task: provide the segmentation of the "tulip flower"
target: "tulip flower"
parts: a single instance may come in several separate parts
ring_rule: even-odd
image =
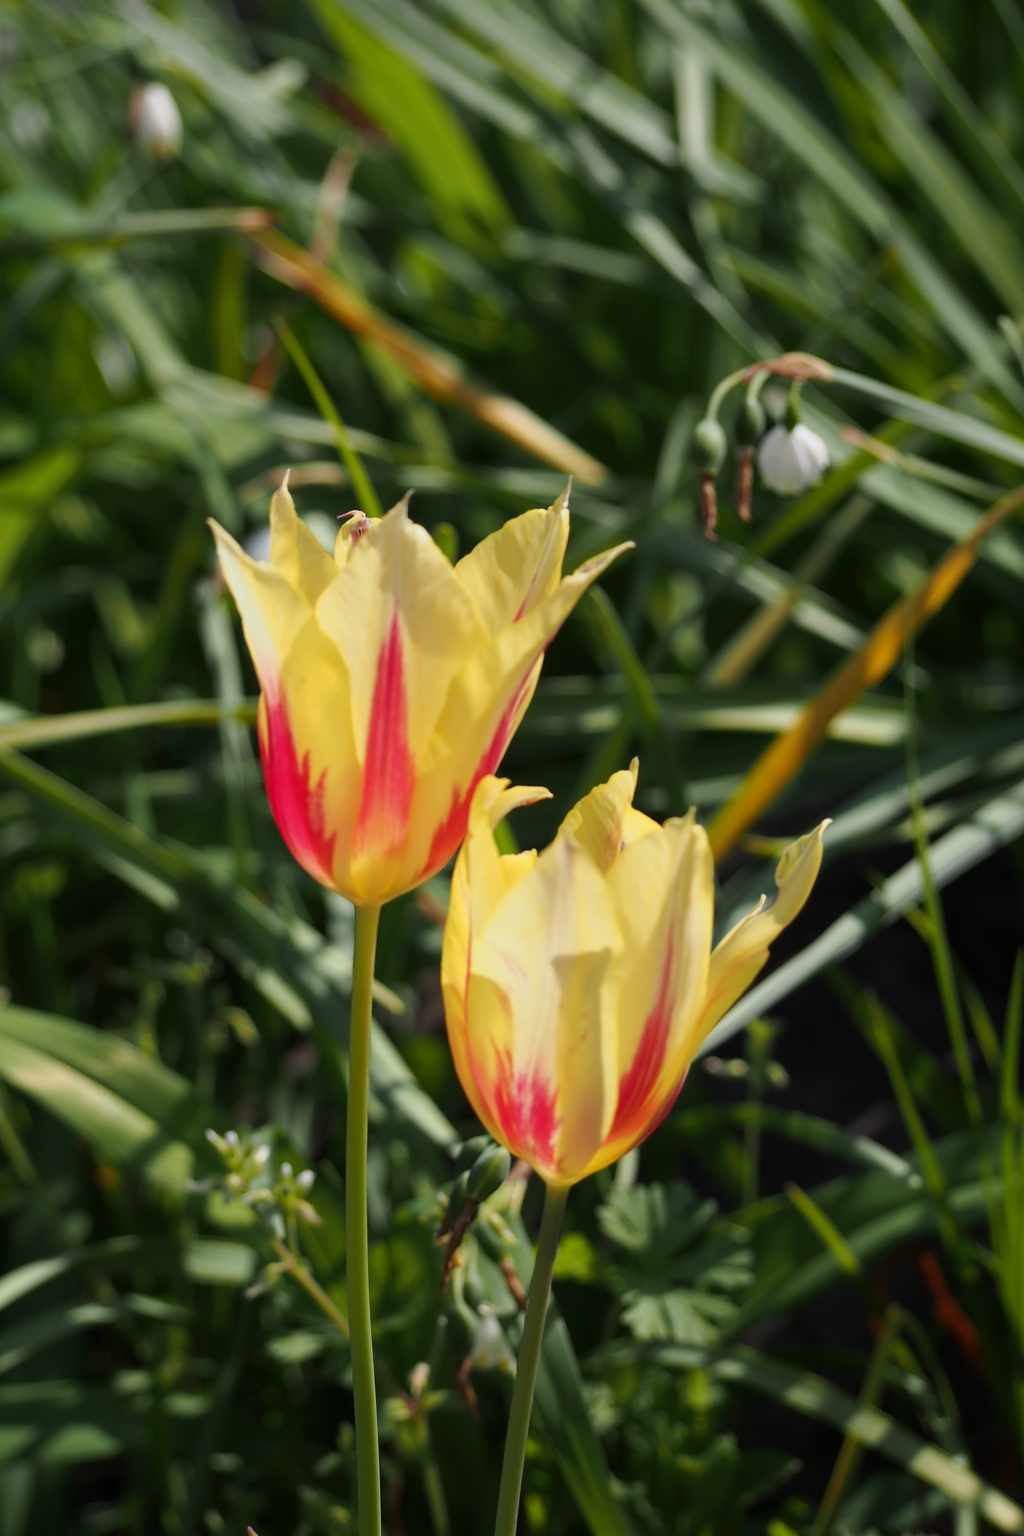
[[[830,465],[827,446],[819,435],[800,421],[792,425],[777,424],[763,438],[758,449],[757,460],[761,478],[768,488],[782,495],[794,495],[802,492],[818,481]]]
[[[224,578],[236,599],[262,691],[258,713],[258,736],[268,797],[280,831],[296,859],[316,880],[360,905],[376,905],[417,887],[449,861],[464,837],[471,798],[478,782],[497,767],[534,693],[545,649],[580,596],[625,545],[596,557],[566,579],[560,575],[569,526],[567,492],[548,510],[534,509],[512,519],[453,566],[424,529],[408,519],[406,498],[381,519],[356,518],[340,530],[332,558],[298,517],[286,485],[272,498],[270,561],[256,562],[219,525],[212,523]]]
[[[442,958],[442,979],[449,1037],[456,1071],[473,1108],[492,1136],[534,1168],[549,1186],[568,1186],[620,1158],[654,1130],[671,1108],[700,1045],[765,964],[771,943],[803,907],[820,867],[824,824],[785,850],[776,869],[777,898],[767,907],[763,900],[712,949],[713,867],[707,835],[692,814],[660,825],[633,807],[637,765],[592,791],[573,809],[546,851],[499,856],[491,830],[510,808],[546,794],[541,790],[510,789],[494,776],[481,781],[474,796],[468,834],[455,869]]]
[[[763,898],[712,950],[713,866],[707,835],[691,814],[660,825],[633,807],[636,761],[576,804],[546,851],[499,856],[492,830],[509,809],[547,795],[544,789],[514,789],[491,775],[481,780],[472,801],[467,838],[455,866],[442,953],[442,982],[449,1039],[458,1076],[475,1111],[492,1136],[539,1173],[547,1187],[513,1389],[494,1536],[515,1536],[532,1403],[561,1223],[570,1186],[618,1159],[652,1132],[670,1110],[702,1041],[765,965],[772,941],[803,907],[819,869],[824,824],[785,850],[776,869],[777,898],[766,908]]]

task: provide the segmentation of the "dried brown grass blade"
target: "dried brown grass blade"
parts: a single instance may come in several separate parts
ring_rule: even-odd
[[[605,467],[523,405],[509,398],[477,389],[466,381],[458,365],[414,334],[382,314],[310,254],[275,231],[258,231],[251,236],[260,266],[285,285],[310,297],[349,330],[372,341],[386,351],[403,367],[419,387],[438,401],[458,406],[535,457],[591,485],[598,485],[608,476]]]

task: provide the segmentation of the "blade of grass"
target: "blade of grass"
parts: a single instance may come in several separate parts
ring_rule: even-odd
[[[958,1071],[969,1115],[974,1123],[981,1123],[983,1116],[944,918],[943,911],[932,876],[917,757],[914,694],[911,680],[913,673],[913,638],[909,636],[906,648],[904,670],[904,690],[907,725],[905,748],[912,828],[915,848],[920,865],[926,915],[928,919],[927,938]]]
[[[902,656],[907,640],[945,605],[972,567],[984,537],[1024,503],[1024,486],[1019,487],[996,503],[977,524],[970,536],[960,541],[937,564],[920,590],[898,601],[878,622],[862,649],[839,670],[821,692],[805,707],[796,723],[768,747],[709,826],[709,836],[716,861],[724,855],[785,786],[796,776],[838,712],[885,676]]]
[[[1024,1508],[939,1449],[897,1423],[890,1415],[875,1407],[861,1404],[821,1376],[766,1356],[744,1345],[720,1353],[682,1345],[647,1347],[621,1343],[599,1352],[595,1365],[641,1362],[683,1370],[705,1369],[714,1379],[750,1389],[822,1423],[827,1423],[942,1492],[958,1504],[976,1505],[981,1516],[1001,1531],[1014,1532],[1024,1529]]]
[[[288,353],[307,386],[322,416],[331,426],[338,451],[348,473],[352,486],[364,512],[370,517],[377,518],[383,516],[383,509],[361,459],[353,446],[342,418],[308,356],[283,317],[279,316],[275,320],[275,328]]]
[[[858,1438],[848,1432],[845,1437],[814,1521],[811,1536],[827,1536],[846,1488],[853,1482],[864,1454],[864,1447]],[[859,1408],[875,1408],[880,1401],[885,1383],[885,1374],[901,1322],[901,1308],[891,1306],[886,1309],[858,1399]]]
[[[700,1055],[717,1048],[757,1015],[773,1010],[779,1001],[809,978],[856,951],[873,934],[897,919],[922,900],[921,868],[916,856],[827,928],[798,955],[780,965],[769,977],[754,986],[714,1029],[701,1048]],[[1020,783],[975,810],[931,847],[932,878],[939,889],[1020,835],[1024,828],[1024,783]]]

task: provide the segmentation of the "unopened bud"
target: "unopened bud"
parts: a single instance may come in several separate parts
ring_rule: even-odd
[[[467,1193],[469,1175],[468,1170],[458,1177],[453,1186],[448,1205],[448,1216],[450,1223],[457,1224],[465,1204]]]
[[[129,112],[131,125],[136,141],[141,148],[155,158],[172,158],[181,152],[184,133],[182,119],[176,101],[166,86],[159,82],[151,82],[132,93]]]
[[[727,439],[723,428],[715,417],[707,417],[700,421],[694,431],[694,444],[699,464],[702,470],[713,475],[718,473],[725,459],[727,448]]]
[[[737,417],[735,431],[736,441],[741,447],[755,446],[765,431],[767,423],[765,409],[757,395],[748,392],[742,408]]]
[[[486,1199],[498,1189],[508,1176],[511,1166],[511,1156],[505,1148],[493,1143],[479,1155],[468,1172],[467,1198],[479,1203]]]
[[[494,1145],[491,1137],[485,1134],[481,1134],[468,1139],[463,1142],[455,1159],[454,1172],[456,1176],[468,1171],[473,1165],[481,1154]]]

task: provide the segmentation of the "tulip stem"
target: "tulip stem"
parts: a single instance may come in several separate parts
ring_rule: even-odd
[[[495,1536],[516,1536],[521,1491],[532,1406],[551,1288],[552,1277],[569,1186],[547,1187],[541,1225],[517,1363],[517,1370],[510,1411],[498,1500]]]
[[[359,1536],[381,1536],[381,1496],[377,1416],[370,1309],[367,1204],[368,1119],[372,989],[380,906],[365,905],[356,908],[350,1023],[345,1187],[346,1199],[346,1263],[348,1311],[355,1417],[355,1438],[357,1469],[357,1512]]]

